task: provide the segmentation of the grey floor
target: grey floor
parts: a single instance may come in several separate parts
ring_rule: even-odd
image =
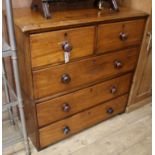
[[[35,148],[31,144],[32,155],[151,155],[152,146],[151,145],[152,141],[151,136],[152,138],[152,121],[151,108],[152,110],[151,104],[148,104],[132,112],[119,115],[109,120],[103,122],[78,134],[49,147],[43,151],[37,152]],[[3,155],[24,155],[25,153],[23,149],[23,143],[20,143],[3,150]],[[5,126],[2,128],[5,129]]]

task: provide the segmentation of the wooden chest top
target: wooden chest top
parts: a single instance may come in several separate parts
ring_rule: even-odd
[[[83,9],[76,11],[78,10],[63,11],[53,12],[52,14],[52,18],[47,20],[40,13],[32,11],[31,10],[30,8],[24,8],[20,9],[14,9],[14,21],[16,26],[20,28],[22,32],[36,32],[51,30],[55,30],[77,26],[88,25],[95,23],[105,23],[113,21],[118,21],[122,19],[128,19],[141,18],[145,16],[148,17],[147,13],[142,12],[140,11],[132,10],[128,8],[120,8],[120,12],[113,12],[108,10],[102,11],[100,11],[96,9]]]

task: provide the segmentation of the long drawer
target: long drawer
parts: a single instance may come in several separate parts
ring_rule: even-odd
[[[55,94],[61,92],[79,88],[82,86],[84,88],[85,86],[97,81],[100,81],[106,78],[108,78],[118,74],[133,70],[135,67],[137,61],[138,55],[138,49],[136,48],[132,48],[130,49],[124,50],[106,54],[78,61],[67,64],[50,67],[45,69],[39,70],[33,72],[34,94],[35,98],[37,99]]]
[[[97,47],[97,51],[98,53],[102,53],[113,50],[119,49],[130,46],[136,45],[140,45],[143,35],[145,25],[145,21],[144,19],[140,19],[138,20],[126,21],[114,23],[108,24],[99,25],[98,30],[98,36]]]
[[[124,112],[126,104],[127,99],[127,95],[125,95],[113,100],[97,106],[88,110],[84,111],[66,119],[59,121],[39,130],[40,140],[40,146],[41,148],[45,147],[49,145],[65,138],[83,130],[102,121],[115,115],[119,113],[120,113]]]
[[[64,62],[64,54],[63,45],[65,44],[67,48],[72,48],[71,52],[70,53],[70,57],[71,61],[73,59],[82,57],[87,56],[92,54],[94,50],[95,31],[95,27],[93,26],[88,26],[90,27],[85,27],[56,31],[40,33],[38,34],[34,34],[30,35],[31,55],[32,68],[33,67],[37,67],[50,64]]]
[[[49,101],[43,102],[36,105],[38,121],[38,123],[40,127],[59,120],[76,113],[88,108],[89,108],[98,104],[116,97],[129,92],[132,77],[132,73],[130,73],[120,77],[101,83],[69,94],[53,99]]]

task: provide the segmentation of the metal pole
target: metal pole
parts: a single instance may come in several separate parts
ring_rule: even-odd
[[[13,68],[14,74],[15,83],[16,87],[16,91],[18,103],[19,110],[21,122],[23,136],[26,150],[26,154],[28,155],[30,154],[30,150],[28,141],[26,128],[25,121],[25,117],[23,108],[23,104],[21,92],[19,78],[18,67],[17,63],[16,46],[14,31],[13,19],[12,8],[11,0],[6,0],[6,8],[7,16],[8,28],[10,44],[12,50],[14,50],[13,52],[13,56],[11,56]]]
[[[13,69],[14,73],[14,77],[16,86],[16,90],[18,105],[20,115],[22,131],[24,139],[25,146],[26,150],[26,154],[28,155],[30,154],[30,150],[28,141],[26,128],[25,121],[25,117],[23,107],[24,109],[23,104],[23,102],[21,94],[20,84],[19,79],[18,67],[17,62],[16,52],[14,50],[14,56],[11,57],[12,61]]]
[[[4,85],[4,89],[5,93],[6,101],[7,104],[10,103],[9,91],[8,88],[7,83],[6,79],[7,81],[5,72],[4,63],[2,59],[2,76]],[[10,123],[11,125],[15,125],[15,121],[14,120],[12,107],[9,107],[8,110],[9,115],[10,119]]]
[[[6,7],[7,21],[8,32],[9,38],[10,46],[12,50],[16,50],[16,45],[15,36],[14,29],[13,20],[12,5],[11,0],[6,0]]]

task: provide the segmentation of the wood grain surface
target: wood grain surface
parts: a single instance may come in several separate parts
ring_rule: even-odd
[[[133,70],[135,67],[137,61],[138,55],[138,48],[132,48],[130,49],[124,50],[106,54],[104,55],[94,57],[70,63],[47,68],[33,72],[34,94],[36,99],[49,96],[60,92],[67,91],[80,87],[91,84],[91,83],[103,80],[106,78],[111,77],[118,74]],[[71,78],[71,79],[70,83],[65,84],[61,82],[61,77],[66,74]],[[122,68],[116,68],[114,64],[116,60],[117,60],[121,61],[123,65]]]
[[[131,21],[121,22],[116,23],[99,25],[98,31],[98,35],[97,48],[98,53],[103,53],[109,51],[114,50],[131,46],[136,45],[140,45],[142,40],[145,26],[145,20],[143,19],[139,19],[141,20],[135,20]],[[121,33],[125,34],[127,37],[127,39],[126,40],[122,40],[120,39],[120,35]]]
[[[69,116],[88,108],[103,102],[107,100],[109,100],[121,95],[129,92],[132,78],[132,73],[130,73],[120,77],[92,86],[63,96],[54,99],[49,101],[40,103],[36,105],[38,120],[38,124],[39,126],[43,126],[45,125],[61,119]],[[69,111],[64,111],[63,108],[66,104],[70,107]],[[116,92],[112,93],[112,88],[116,88]]]
[[[119,21],[123,19],[123,20],[139,18],[143,18],[147,17],[147,14],[143,12],[129,9],[130,8],[120,8],[120,12],[113,12],[105,10],[106,11],[100,11],[96,9],[81,9],[77,11],[78,10],[63,11],[53,12],[52,18],[48,20],[44,18],[43,17],[39,12],[34,12],[29,8],[23,8],[21,9],[14,9],[14,17],[15,25],[20,28],[22,32],[38,32],[43,31],[60,29],[78,26],[89,25],[91,25],[97,23],[103,23]]]
[[[94,50],[95,36],[95,27],[91,26],[90,27],[86,27],[80,28],[70,29],[58,31],[48,32],[44,33],[34,34],[30,35],[31,55],[31,57],[32,67],[36,67],[44,65],[48,65],[54,63],[64,62],[64,51],[62,47],[62,46],[64,42],[68,42],[72,47],[72,49],[70,53],[70,60],[90,55],[92,54]]]
[[[23,99],[24,108],[26,124],[28,135],[30,137],[33,144],[38,150],[39,147],[38,133],[37,126],[36,111],[35,104],[33,98],[33,84],[31,68],[29,43],[29,36],[26,34],[22,33],[18,27],[15,27],[17,47],[18,64],[19,70],[19,74],[21,86],[22,95]]]
[[[56,142],[63,139],[68,137],[87,128],[115,115],[119,113],[122,113],[125,109],[126,104],[128,95],[126,95],[100,105],[90,109],[77,114],[73,116],[63,120],[57,122],[39,130],[40,136],[40,144],[41,148],[42,148],[48,145]],[[63,132],[63,128],[66,126],[70,128],[70,131],[66,136]],[[111,108],[114,110],[112,114],[107,113],[107,111],[110,107]]]

